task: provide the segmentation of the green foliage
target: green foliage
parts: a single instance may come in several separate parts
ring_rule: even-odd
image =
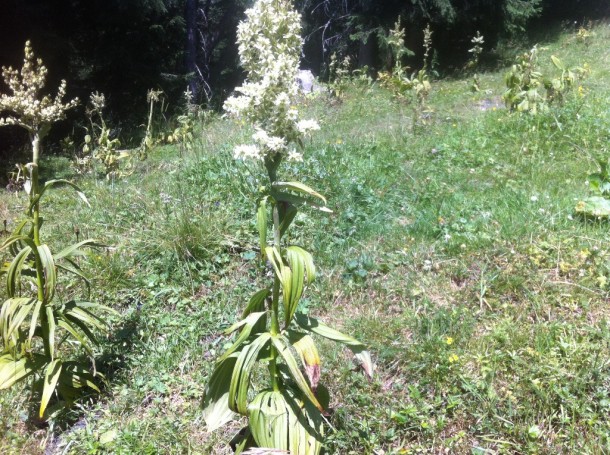
[[[502,97],[510,110],[516,110],[522,112],[528,112],[534,114],[547,112],[552,103],[562,103],[566,95],[571,91],[578,80],[586,76],[587,72],[586,67],[567,68],[558,57],[552,55],[550,58],[555,68],[561,72],[556,76],[546,76],[541,72],[538,62],[538,47],[536,45],[529,51],[517,56],[517,62],[506,75],[505,79],[507,90]],[[543,88],[547,92],[542,92]]]
[[[38,91],[44,86],[46,72],[39,59],[36,63],[28,42],[21,81],[23,92],[15,92],[13,106],[33,106],[22,113],[15,107],[11,109],[15,123],[28,129],[32,137],[32,161],[23,167],[28,175],[23,186],[29,197],[25,216],[0,246],[0,252],[8,253],[13,257],[0,267],[0,275],[5,277],[7,298],[0,310],[0,339],[3,345],[0,354],[0,389],[6,389],[30,377],[34,377],[33,388],[40,396],[39,418],[48,418],[48,405],[54,396],[69,406],[81,393],[82,389],[89,388],[99,392],[95,375],[84,361],[69,360],[73,353],[69,346],[77,345],[93,359],[93,346],[98,343],[93,331],[104,329],[108,323],[94,313],[99,310],[113,312],[110,308],[77,299],[62,300],[57,297],[59,286],[59,271],[67,272],[89,284],[79,265],[79,257],[84,255],[82,247],[97,245],[94,240],[84,240],[53,254],[49,246],[41,241],[40,230],[43,220],[40,210],[43,197],[52,186],[66,185],[75,189],[82,200],[88,204],[84,195],[77,186],[67,180],[48,180],[43,186],[39,180],[39,139],[71,105],[61,105],[61,95],[57,98],[52,108],[44,107],[45,101],[37,102]],[[10,70],[5,72],[7,83],[17,73]],[[53,108],[56,112],[51,118],[47,115]],[[44,106],[40,112],[35,109],[38,105]]]

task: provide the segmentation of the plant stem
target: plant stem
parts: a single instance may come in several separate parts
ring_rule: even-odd
[[[280,288],[281,286],[280,279],[275,273],[273,288],[271,306],[271,325],[270,330],[271,334],[275,336],[280,333],[279,318],[279,306]],[[273,224],[274,246],[280,254],[281,251],[281,236],[279,214],[277,200],[273,205]],[[271,358],[269,368],[271,379],[272,387],[274,391],[279,391],[279,386],[277,366],[277,358],[278,354],[276,348],[272,345],[270,350]],[[273,160],[265,159],[265,165],[267,169],[271,187],[277,178],[277,170],[280,160]]]

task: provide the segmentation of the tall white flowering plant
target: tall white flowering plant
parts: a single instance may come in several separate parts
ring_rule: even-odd
[[[234,343],[218,360],[207,384],[204,400],[204,417],[210,432],[231,420],[235,413],[248,417],[248,428],[236,444],[236,453],[255,447],[287,451],[293,455],[318,454],[322,447],[324,428],[323,410],[328,404],[328,395],[320,382],[320,359],[312,335],[318,335],[344,344],[352,350],[368,374],[373,374],[371,359],[363,344],[298,311],[298,305],[307,285],[314,280],[316,273],[312,255],[300,246],[287,244],[283,239],[299,209],[304,206],[328,212],[325,197],[302,183],[281,181],[278,176],[279,167],[284,160],[302,160],[302,139],[307,133],[320,128],[313,120],[300,120],[293,103],[297,92],[296,77],[302,44],[300,17],[293,9],[289,0],[258,0],[238,28],[238,42],[241,61],[248,74],[247,80],[237,91],[239,95],[228,99],[224,107],[229,115],[246,120],[254,126],[253,143],[235,147],[235,158],[257,160],[263,164],[269,180],[258,200],[257,222],[259,232],[261,256],[273,272],[273,282],[253,295],[246,307],[242,319],[227,330],[226,334],[238,333]],[[267,365],[268,383],[265,388],[255,390],[251,377],[257,364]]]
[[[82,247],[95,245],[94,240],[83,240],[54,254],[41,237],[42,218],[40,207],[42,198],[49,188],[58,184],[72,186],[86,203],[86,198],[76,185],[66,180],[49,180],[43,186],[39,181],[38,172],[42,138],[46,135],[53,123],[64,118],[67,111],[76,105],[77,99],[64,104],[62,100],[65,95],[66,85],[63,81],[55,98],[40,95],[46,81],[47,71],[40,59],[36,59],[28,41],[25,46],[25,57],[22,69],[2,68],[2,76],[12,94],[0,94],[0,126],[15,125],[28,130],[32,146],[32,161],[25,166],[27,177],[25,188],[29,198],[24,219],[17,223],[16,229],[0,246],[0,254],[10,253],[13,259],[0,265],[0,276],[5,278],[7,298],[0,308],[0,390],[9,388],[22,381],[33,378],[33,389],[40,399],[39,418],[48,418],[47,408],[51,402],[70,404],[85,387],[99,392],[96,382],[100,375],[91,370],[89,363],[72,359],[73,350],[68,346],[78,346],[93,358],[93,347],[97,342],[94,332],[107,326],[106,322],[94,314],[96,310],[113,311],[108,308],[87,301],[58,299],[56,295],[61,272],[68,272],[87,281],[75,258],[83,255]]]

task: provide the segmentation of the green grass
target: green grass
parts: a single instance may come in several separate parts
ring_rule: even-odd
[[[498,453],[610,453],[610,311],[609,307],[610,259],[607,222],[580,220],[572,215],[577,200],[587,195],[586,175],[597,170],[595,158],[607,157],[610,137],[608,25],[600,24],[589,47],[577,42],[573,35],[563,35],[541,52],[541,65],[549,72],[551,53],[570,65],[589,63],[592,73],[584,83],[585,97],[571,96],[565,104],[537,117],[508,113],[501,104],[504,70],[480,75],[482,92],[471,94],[468,80],[435,81],[429,103],[433,111],[428,125],[412,131],[411,110],[378,86],[352,86],[340,103],[323,96],[304,100],[304,110],[318,118],[323,129],[306,145],[305,162],[286,166],[284,177],[296,176],[325,195],[334,214],[304,213],[296,220],[293,242],[309,246],[322,277],[306,293],[305,310],[367,343],[378,368],[374,380],[367,381],[344,349],[322,341],[323,380],[331,391],[329,454],[419,453],[493,454]],[[38,429],[28,422],[28,396],[18,387],[0,395],[0,451],[4,453],[42,453],[45,443],[50,453],[230,453],[227,443],[243,421],[211,435],[206,432],[199,403],[214,360],[230,341],[219,334],[236,320],[260,278],[256,262],[257,235],[253,200],[263,175],[257,167],[232,160],[231,146],[248,140],[249,129],[219,117],[203,125],[193,153],[182,156],[172,146],[159,149],[129,177],[111,182],[89,176],[77,179],[93,205],[90,210],[60,188],[47,199],[45,234],[56,249],[74,240],[76,231],[110,246],[91,254],[85,268],[92,277],[94,299],[122,312],[99,350],[98,368],[110,378],[103,395],[84,400],[49,427]],[[22,209],[24,196],[0,195],[0,214],[12,228]],[[54,158],[45,163],[50,175],[73,178],[67,160]]]

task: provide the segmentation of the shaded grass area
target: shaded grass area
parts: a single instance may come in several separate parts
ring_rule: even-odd
[[[306,147],[305,162],[288,165],[284,178],[297,177],[326,195],[334,214],[303,213],[296,219],[292,242],[310,247],[322,276],[306,293],[303,309],[368,343],[378,368],[374,380],[367,381],[344,350],[322,341],[323,378],[332,392],[328,454],[387,453],[610,453],[610,334],[608,298],[610,275],[607,222],[575,220],[572,207],[587,193],[586,175],[597,170],[595,159],[607,156],[610,133],[607,25],[595,28],[596,36],[588,47],[566,34],[541,55],[558,54],[569,66],[589,62],[593,74],[582,84],[586,92],[538,117],[508,113],[497,103],[503,89],[502,72],[481,75],[482,92],[471,94],[466,80],[436,82],[429,104],[434,110],[426,125],[412,129],[410,106],[400,104],[378,86],[353,85],[340,103],[322,96],[304,100],[305,109],[322,123],[323,129]],[[59,248],[78,236],[96,238],[110,247],[93,251],[85,265],[92,278],[93,299],[118,309],[123,315],[101,344],[98,368],[110,377],[109,385],[100,397],[84,401],[49,429],[32,429],[27,420],[27,396],[18,388],[0,395],[0,448],[8,453],[53,453],[231,453],[226,444],[240,426],[238,422],[215,434],[206,434],[199,403],[214,360],[230,341],[219,334],[235,321],[259,280],[253,197],[262,183],[258,167],[231,159],[232,146],[248,140],[249,129],[219,118],[204,126],[193,154],[182,157],[174,147],[162,148],[132,176],[111,182],[85,177],[79,180],[94,208],[88,209],[61,189],[49,194],[45,234]],[[24,197],[2,194],[0,212],[10,226],[24,204]],[[46,166],[54,175],[71,176],[67,161],[51,159]],[[71,284],[65,281],[62,292],[70,296]]]

